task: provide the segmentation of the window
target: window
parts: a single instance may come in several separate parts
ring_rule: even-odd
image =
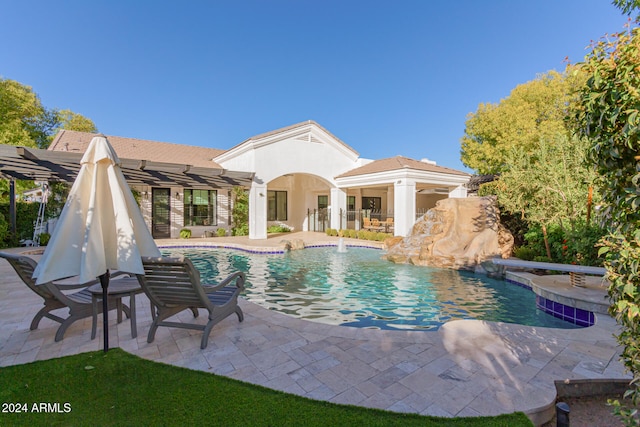
[[[362,197],[362,209],[365,211],[364,214],[365,217],[381,219],[381,197]]]
[[[381,209],[381,198],[379,197],[362,197],[362,209],[379,210]]]
[[[328,196],[324,195],[319,195],[318,198],[318,209],[327,209],[328,207]]]
[[[287,191],[276,191],[268,190],[267,193],[268,210],[267,219],[269,221],[287,221]]]
[[[216,211],[217,191],[213,190],[184,189],[184,226],[200,226],[217,225]]]
[[[355,219],[356,200],[356,196],[347,196],[347,220],[350,221],[356,220]]]

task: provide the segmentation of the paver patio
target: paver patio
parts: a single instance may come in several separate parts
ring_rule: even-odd
[[[129,322],[115,323],[115,316],[110,317],[110,344],[147,359],[209,372],[315,399],[398,411],[450,417],[488,415],[524,411],[537,425],[551,418],[556,394],[554,380],[630,378],[619,361],[620,350],[613,336],[618,327],[608,315],[597,315],[597,323],[590,328],[565,330],[472,320],[451,321],[436,331],[387,331],[327,325],[294,318],[243,300],[239,302],[245,314],[245,322],[239,323],[233,315],[213,328],[207,349],[200,350],[201,332],[160,327],[153,343],[146,343],[146,336],[151,320],[148,299],[142,294],[136,301],[138,317],[138,337],[132,340]],[[68,330],[63,341],[56,343],[53,338],[59,324],[44,318],[38,330],[30,331],[29,324],[42,301],[22,283],[6,261],[0,260],[0,367],[102,349],[102,339],[90,340],[91,319],[76,322]],[[174,243],[195,245],[200,243],[273,247],[280,245],[282,239],[302,239],[308,244],[335,244],[336,240],[318,233],[296,233],[288,236],[258,241],[234,238],[194,239]],[[548,286],[566,287],[562,277],[555,276]],[[188,311],[178,314],[179,319],[193,319]],[[172,242],[158,240],[159,247]],[[606,292],[603,287],[598,297],[604,298]],[[200,320],[204,323],[207,317],[201,312]]]

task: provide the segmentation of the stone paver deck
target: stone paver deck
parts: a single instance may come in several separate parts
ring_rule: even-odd
[[[200,332],[160,327],[153,343],[146,343],[146,336],[151,320],[148,298],[142,295],[136,299],[138,318],[138,337],[132,340],[129,322],[115,323],[115,316],[110,316],[110,344],[147,359],[217,374],[314,399],[391,410],[449,417],[492,415],[523,411],[538,425],[550,419],[556,395],[554,381],[578,379],[613,379],[628,378],[619,359],[620,350],[613,336],[618,327],[608,315],[597,314],[597,323],[590,328],[564,330],[471,320],[449,322],[437,331],[385,331],[326,325],[298,319],[266,309],[244,300],[239,302],[245,314],[245,321],[240,324],[235,316],[228,317],[213,329],[207,349],[200,350]],[[30,321],[42,304],[41,299],[23,284],[5,260],[0,261],[0,367],[102,349],[102,339],[90,340],[91,319],[76,322],[67,331],[64,339],[56,344],[54,337],[58,324],[45,318],[37,331],[29,331]],[[221,243],[266,248],[282,245],[282,239],[302,239],[308,244],[337,242],[319,233],[296,233],[259,241],[237,238],[191,239],[187,241],[158,241],[159,246],[177,244]],[[545,284],[546,289],[558,284],[567,293],[565,279],[559,275]],[[193,319],[186,310],[175,317],[179,319]],[[604,298],[605,288],[594,291],[598,298]],[[204,323],[206,315],[198,318]]]

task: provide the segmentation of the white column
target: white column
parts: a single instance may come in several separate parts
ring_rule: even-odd
[[[346,228],[346,219],[347,199],[347,195],[345,191],[339,188],[331,188],[331,228],[339,229]],[[340,214],[342,210],[344,221],[345,222],[341,222],[342,218]]]
[[[355,203],[355,208],[357,212],[361,212],[362,206],[362,193],[361,189],[357,188],[359,189],[352,190],[352,196],[353,194],[356,198]],[[361,225],[360,214],[356,214],[355,217],[354,226],[355,230],[359,230],[361,229]]]
[[[416,210],[416,185],[415,181],[404,178],[397,180],[394,184],[394,236],[407,236],[415,222]]]
[[[394,187],[392,186],[388,186],[387,189],[386,208],[387,214],[394,210]]]
[[[467,188],[463,185],[459,185],[459,186],[449,192],[449,197],[452,198],[466,198],[467,196]]]
[[[258,183],[254,180],[249,192],[249,239],[267,239],[267,184]]]

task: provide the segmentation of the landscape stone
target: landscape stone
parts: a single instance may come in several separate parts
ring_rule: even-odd
[[[409,236],[399,239],[388,239],[385,243],[388,248],[386,258],[395,263],[411,263],[416,265],[469,270],[483,272],[491,269],[487,260],[499,256],[505,258],[511,257],[514,240],[512,235],[500,222],[500,216],[494,197],[471,197],[467,198],[449,198],[441,200],[421,218],[414,225]]]

